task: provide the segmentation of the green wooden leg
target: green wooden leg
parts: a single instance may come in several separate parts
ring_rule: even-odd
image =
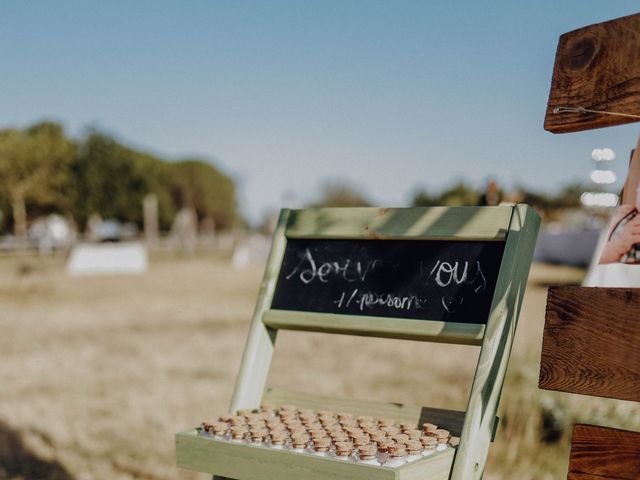
[[[260,405],[263,394],[273,352],[277,330],[267,327],[262,320],[264,312],[269,309],[275,288],[279,270],[286,245],[285,231],[288,217],[288,210],[283,210],[280,216],[262,282],[258,299],[252,320],[230,408],[230,412],[246,408],[253,409]]]
[[[461,435],[460,444],[457,451],[451,475],[451,480],[481,480],[484,470],[489,447],[495,424],[495,418],[524,294],[540,220],[532,208],[524,205],[517,205],[514,209],[505,246],[501,269],[497,281],[490,316],[487,324]]]

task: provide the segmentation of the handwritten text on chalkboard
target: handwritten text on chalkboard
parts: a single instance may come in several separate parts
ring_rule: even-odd
[[[502,242],[393,240],[327,240],[291,239],[287,245],[271,308],[317,312],[454,321],[469,323],[486,323],[504,247]]]

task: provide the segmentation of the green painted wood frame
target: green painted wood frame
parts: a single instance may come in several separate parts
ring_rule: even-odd
[[[452,480],[482,479],[489,446],[496,428],[496,414],[541,219],[530,206],[520,204],[512,207],[445,207],[394,209],[369,208],[282,210],[279,218],[252,320],[230,409],[254,408],[260,405],[264,396],[274,398],[273,392],[265,387],[278,329],[327,332],[463,344],[479,345],[481,349],[466,412],[449,412],[449,416],[460,423],[460,441],[453,459],[430,462],[417,462],[416,466],[390,475],[380,473],[380,478],[417,478],[425,474],[424,466],[429,465],[429,478],[448,478]],[[397,239],[505,241],[505,247],[487,324],[481,325],[367,317],[269,310],[288,238]],[[179,466],[204,471],[210,463],[200,458],[207,453],[194,445],[193,431],[177,435],[178,460]],[[353,470],[328,467],[332,473],[316,478],[378,478],[372,469],[360,474]],[[293,394],[280,394],[291,400],[306,400]],[[296,470],[283,470],[280,474],[294,475]],[[357,411],[358,401],[352,401],[353,411]],[[308,472],[302,464],[298,473]],[[259,478],[279,478],[275,474]],[[314,404],[308,398],[307,405]]]

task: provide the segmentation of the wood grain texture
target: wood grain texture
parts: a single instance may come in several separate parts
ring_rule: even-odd
[[[601,476],[582,473],[569,472],[566,480],[626,480],[620,478],[614,477],[610,477],[606,476],[606,477]]]
[[[560,106],[581,107],[588,109],[601,110],[640,115],[640,13],[589,26],[565,34],[560,37],[557,49],[550,93],[544,125],[545,130],[555,133],[573,132],[624,124],[637,121],[633,119],[592,113],[566,113],[554,114],[553,109]]]
[[[278,405],[292,404],[302,408],[319,409],[325,409],[337,412],[345,411],[359,415],[368,415],[377,418],[391,418],[399,422],[415,422],[418,426],[426,422],[430,422],[450,431],[453,436],[460,436],[466,412],[410,405],[399,403],[387,403],[371,401],[318,395],[271,388],[267,388],[263,399],[263,403]],[[498,417],[494,419],[492,441],[498,424]]]
[[[353,480],[415,480],[427,478],[431,480],[447,480],[456,450],[450,449],[396,468],[380,467],[341,461],[327,457],[320,457],[283,450],[277,450],[201,437],[193,431],[176,434],[176,453],[178,467],[243,480],[281,480],[285,479],[324,480],[348,479]]]
[[[419,208],[331,208],[291,210],[286,231],[287,238],[350,239],[425,239],[504,240],[506,235],[513,207],[423,207]]]
[[[640,289],[577,287],[551,287],[548,293],[539,382],[539,387],[545,389],[625,400],[640,401]]]
[[[570,459],[569,473],[599,476],[597,478],[633,480],[640,480],[640,433],[590,425],[579,424],[574,426]]]
[[[229,411],[234,411],[244,408],[252,408],[259,404],[264,390],[276,340],[277,330],[267,327],[262,321],[262,314],[270,307],[283,254],[286,247],[286,240],[284,233],[290,210],[282,209],[274,235],[274,237],[254,311],[236,383],[232,400]]]
[[[347,478],[358,480],[395,480],[394,470],[368,466],[349,463],[285,451],[263,448],[200,437],[193,432],[176,434],[176,453],[178,467],[202,472],[211,473],[225,477],[243,480],[308,479],[313,480]]]
[[[398,467],[396,475],[397,480],[448,480],[450,474],[455,452],[452,448],[445,451],[437,453],[433,456],[427,457],[405,465]]]
[[[514,209],[509,227],[504,254],[491,309],[472,386],[459,446],[452,472],[451,480],[478,480],[482,478],[490,444],[490,440],[518,320],[540,223],[540,218],[531,206],[517,205]]]
[[[480,345],[484,334],[485,325],[423,320],[345,315],[279,310],[266,310],[263,316],[263,321],[269,328],[280,329],[307,331],[402,339],[470,345]]]

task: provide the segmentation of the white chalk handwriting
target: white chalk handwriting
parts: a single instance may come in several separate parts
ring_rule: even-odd
[[[437,260],[429,262],[418,261],[420,277],[427,292],[433,297],[432,301],[439,303],[446,312],[452,313],[462,306],[464,299],[458,287],[463,286],[468,293],[479,294],[487,289],[488,283],[482,268],[480,261]],[[386,278],[390,270],[398,270],[401,265],[385,263],[378,259],[363,261],[345,257],[339,260],[323,261],[318,260],[318,253],[314,254],[309,248],[305,248],[297,263],[285,277],[286,280],[296,279],[307,285],[316,282],[326,284],[332,281],[362,284],[366,285],[367,279],[375,271],[378,278]],[[365,286],[354,287],[346,287],[333,302],[338,309],[364,311],[381,307],[401,311],[412,311],[427,308],[428,298],[410,292],[391,289],[373,292]],[[442,291],[436,294],[434,289]],[[454,288],[453,292],[448,288]]]
[[[474,292],[478,293],[485,290],[487,286],[487,281],[482,271],[481,265],[479,261],[473,262],[450,262],[438,260],[428,274],[427,279],[432,280],[440,287],[445,288],[451,285],[468,285],[475,286]],[[421,262],[421,272],[425,271]]]
[[[372,271],[380,264],[380,260],[371,260],[366,262],[356,261],[346,258],[340,262],[336,261],[326,262],[317,262],[314,258],[310,250],[306,248],[299,262],[291,272],[285,276],[287,281],[296,276],[305,284],[309,284],[316,279],[322,283],[328,283],[331,278],[338,277],[350,283],[358,281],[364,282],[368,274]]]
[[[350,291],[343,291],[338,299],[334,302],[339,309],[348,309],[352,304],[361,311],[373,308],[376,306],[382,306],[398,310],[410,311],[411,310],[422,309],[427,300],[426,298],[422,298],[415,295],[399,295],[391,293],[379,293],[368,291],[361,291],[357,288]]]

